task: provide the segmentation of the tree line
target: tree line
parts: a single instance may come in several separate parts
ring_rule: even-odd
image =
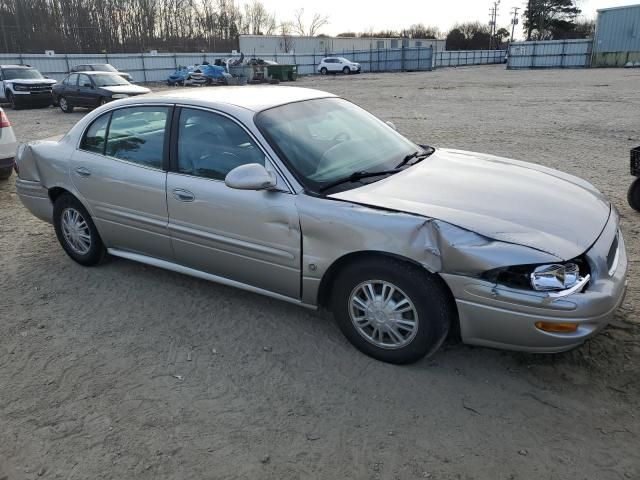
[[[287,20],[280,20],[264,6],[260,0],[251,0],[241,5],[232,0],[0,0],[0,52],[40,53],[47,49],[68,53],[139,52],[152,50],[176,52],[185,51],[230,51],[238,48],[239,34],[280,35],[286,40],[295,35],[317,36],[329,21],[329,17],[319,14],[308,14],[302,9],[295,10]],[[576,0],[528,0],[522,24],[527,39],[587,38],[593,35],[593,22],[579,20],[580,10],[576,5]],[[489,26],[480,22],[469,22],[456,25],[445,34],[435,27],[417,23],[399,31],[389,30],[340,33],[344,37],[385,37],[431,39],[446,39],[449,50],[485,49],[492,45],[496,48],[504,46],[510,35],[508,28],[498,28],[494,36]]]

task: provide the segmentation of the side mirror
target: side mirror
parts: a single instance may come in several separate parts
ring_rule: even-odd
[[[83,82],[83,87],[90,88],[92,88],[92,84],[89,82],[85,82],[84,84]]]
[[[255,163],[238,166],[230,171],[225,178],[225,184],[231,188],[245,190],[268,190],[276,187],[277,179],[274,172],[270,172],[262,165]]]
[[[398,131],[397,130],[397,129],[394,123],[390,122],[391,121],[386,121],[385,123],[394,130]]]

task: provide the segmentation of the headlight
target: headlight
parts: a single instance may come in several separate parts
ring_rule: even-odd
[[[20,85],[14,84],[13,88],[14,88],[15,91],[29,91],[29,87],[25,85]]]
[[[120,99],[127,98],[130,96],[126,94],[113,94],[112,97],[112,99]]]
[[[545,265],[536,268],[531,275],[531,284],[534,289],[540,291],[564,290],[572,287],[580,280],[580,274],[578,265],[574,263]]]
[[[521,265],[496,269],[483,273],[482,278],[511,288],[549,292],[566,290],[575,286],[589,275],[589,270],[586,262],[581,257],[563,264],[529,265]]]

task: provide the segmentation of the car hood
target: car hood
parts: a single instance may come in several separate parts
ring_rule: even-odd
[[[51,85],[57,83],[56,80],[52,79],[12,79],[6,81],[8,82],[21,84],[28,85],[48,84]]]
[[[487,155],[463,151],[439,149],[417,165],[382,180],[361,187],[331,195],[331,198],[438,219],[496,240],[527,246],[553,255],[562,260],[574,259],[590,248],[602,231],[610,215],[611,204],[589,183],[576,177],[538,165]]]
[[[103,90],[108,91],[112,93],[120,93],[133,95],[149,93],[151,91],[147,88],[135,85],[120,85],[118,86],[99,87]]]

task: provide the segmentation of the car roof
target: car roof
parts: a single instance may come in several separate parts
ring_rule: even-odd
[[[22,65],[6,64],[2,64],[4,65],[0,65],[0,68],[8,68],[27,69],[34,69],[34,67],[26,65]]]
[[[229,86],[201,89],[177,89],[145,95],[145,101],[155,101],[159,100],[179,103],[183,101],[205,105],[216,104],[228,104],[258,112],[273,107],[295,102],[320,98],[336,97],[336,95],[318,90],[298,87],[263,85],[254,86]]]
[[[97,75],[106,75],[104,74],[118,75],[118,72],[102,71],[77,71],[73,72],[70,72],[70,74],[78,74]]]

